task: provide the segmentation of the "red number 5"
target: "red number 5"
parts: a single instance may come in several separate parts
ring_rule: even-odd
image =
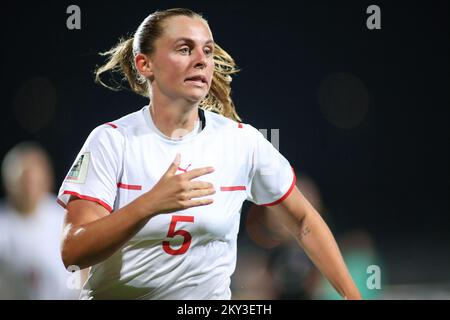
[[[191,242],[191,234],[187,231],[183,230],[179,230],[175,231],[175,227],[177,222],[189,222],[194,223],[194,216],[181,216],[173,215],[172,218],[167,235],[167,237],[173,238],[178,235],[184,238],[181,248],[175,250],[170,247],[170,241],[162,241],[163,248],[165,252],[171,255],[179,255],[183,254],[187,251],[190,246]]]

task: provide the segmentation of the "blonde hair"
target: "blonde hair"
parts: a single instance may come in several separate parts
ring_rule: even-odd
[[[148,16],[139,26],[133,37],[127,39],[119,38],[119,43],[109,50],[100,54],[108,58],[106,63],[95,71],[95,81],[112,90],[119,90],[124,88],[122,82],[126,81],[132,91],[142,96],[150,98],[149,83],[146,78],[137,72],[134,61],[135,54],[141,53],[149,55],[155,51],[154,43],[163,33],[163,29],[162,22],[170,17],[179,16],[197,17],[206,21],[201,15],[188,9],[178,8],[161,11],[157,11]],[[213,56],[214,66],[213,78],[209,92],[206,96],[199,104],[202,109],[218,113],[233,120],[241,122],[241,119],[237,113],[231,97],[231,87],[232,75],[239,71],[232,57],[223,49],[216,43]],[[117,73],[121,76],[121,83],[119,83],[112,78],[115,86],[108,85],[101,79],[101,75],[106,72]]]

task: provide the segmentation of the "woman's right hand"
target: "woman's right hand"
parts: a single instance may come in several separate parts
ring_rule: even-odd
[[[176,174],[180,161],[180,157],[178,153],[175,160],[166,172],[152,189],[128,204],[111,214],[102,206],[89,200],[85,200],[72,197],[67,206],[62,248],[62,258],[65,266],[77,265],[82,269],[98,263],[106,259],[114,253],[139,231],[149,218],[161,213],[168,213],[193,207],[207,205],[212,203],[213,199],[194,199],[216,193],[211,183],[191,180],[214,171],[211,167],[200,168],[181,174]]]
[[[208,205],[214,202],[211,198],[194,199],[214,194],[215,190],[212,183],[201,181],[190,181],[193,179],[213,172],[215,168],[209,167],[197,168],[185,173],[180,174],[176,174],[178,168],[180,163],[180,154],[177,153],[176,158],[165,173],[152,189],[141,196],[139,200],[145,208],[145,211],[150,217],[162,213],[169,213],[194,207]]]

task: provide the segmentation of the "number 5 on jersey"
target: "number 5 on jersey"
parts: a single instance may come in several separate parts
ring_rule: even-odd
[[[191,243],[191,239],[192,239],[191,235],[188,231],[184,230],[179,230],[175,231],[175,229],[177,222],[189,222],[194,223],[194,216],[183,216],[173,215],[172,218],[167,235],[167,237],[172,238],[178,235],[184,238],[182,245],[179,249],[171,249],[169,241],[162,241],[163,248],[165,252],[171,255],[180,255],[185,253],[189,248]]]

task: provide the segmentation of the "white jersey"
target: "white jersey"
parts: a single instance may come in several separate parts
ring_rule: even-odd
[[[237,236],[243,200],[249,200],[257,204],[271,205],[281,202],[295,186],[295,175],[289,163],[258,130],[247,124],[240,124],[213,112],[200,110],[199,114],[204,121],[204,130],[194,130],[179,140],[172,139],[161,133],[153,123],[148,106],[142,109],[112,122],[97,127],[89,136],[59,191],[58,202],[65,207],[71,195],[99,203],[112,213],[153,188],[174,160],[176,153],[181,153],[181,162],[177,172],[180,174],[199,167],[214,166],[215,172],[195,179],[212,183],[217,193],[207,197],[215,200],[212,204],[171,213],[158,215],[149,220],[143,228],[119,250],[109,258],[91,268],[89,277],[82,291],[81,299],[231,299],[230,278],[235,269]]]

